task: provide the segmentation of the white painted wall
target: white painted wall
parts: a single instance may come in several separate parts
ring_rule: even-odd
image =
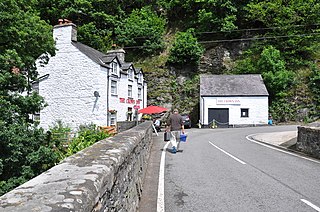
[[[43,96],[48,106],[40,112],[40,126],[47,129],[54,124],[57,120],[61,120],[75,130],[82,124],[88,124],[93,123],[99,126],[109,126],[107,115],[108,116],[107,100],[109,97],[109,110],[117,110],[117,121],[125,121],[126,117],[127,107],[134,107],[134,104],[120,103],[119,97],[128,99],[128,84],[133,84],[133,99],[137,101],[137,81],[129,82],[125,74],[120,77],[112,77],[118,81],[118,95],[114,96],[110,94],[111,87],[110,80],[113,78],[110,76],[108,84],[108,69],[97,64],[76,48],[71,42],[74,24],[62,27],[55,27],[53,34],[56,44],[57,51],[55,56],[50,58],[49,63],[43,67],[38,64],[39,77],[49,74],[50,76],[39,82],[39,94]],[[98,91],[100,95],[97,99],[94,95],[94,91]],[[146,102],[146,85],[145,90],[144,102]],[[143,103],[140,101],[141,108]]]
[[[56,121],[60,120],[74,128],[78,127],[81,124],[86,124],[93,123],[99,125],[107,125],[107,112],[106,107],[107,89],[106,85],[107,77],[107,69],[95,63],[82,53],[70,43],[59,43],[58,41],[56,46],[58,50],[55,56],[51,58],[48,65],[38,68],[39,77],[49,73],[49,77],[40,82],[39,87],[39,94],[43,96],[48,106],[40,112],[40,126],[46,129]],[[98,98],[94,97],[94,91],[98,91],[101,96]]]
[[[202,124],[206,125],[213,120],[208,120],[208,112],[209,108],[229,108],[229,125],[244,125],[253,124],[259,125],[268,123],[268,97],[258,97],[260,96],[254,97],[249,96],[247,97],[200,97],[200,120]],[[241,117],[241,108],[249,108],[249,117]],[[229,100],[235,101],[230,103],[226,103],[225,100]],[[218,99],[220,102],[219,104]]]

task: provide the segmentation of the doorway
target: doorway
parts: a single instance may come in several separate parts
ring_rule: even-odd
[[[216,121],[217,127],[222,128],[227,128],[229,125],[229,108],[209,108],[208,111],[208,123],[211,123],[213,119],[214,120]]]

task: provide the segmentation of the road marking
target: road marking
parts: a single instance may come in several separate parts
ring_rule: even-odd
[[[320,208],[308,201],[304,199],[300,199],[300,200],[314,209],[319,212],[320,212]]]
[[[163,148],[161,156],[160,168],[159,173],[158,191],[157,204],[157,212],[163,212],[165,211],[164,198],[164,178],[165,160],[166,150],[170,142],[167,142]]]
[[[254,134],[246,136],[246,139],[257,144],[267,147],[271,149],[279,151],[287,154],[301,158],[307,160],[320,164],[320,161],[319,161],[306,157],[290,152],[277,148],[267,144],[256,141],[250,138],[251,137],[255,135],[256,134]]]
[[[226,154],[240,163],[244,165],[246,164],[246,163],[234,156],[222,149],[217,146],[211,142],[209,141],[210,144],[219,150]]]

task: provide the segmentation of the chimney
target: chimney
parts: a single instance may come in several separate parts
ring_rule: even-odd
[[[107,51],[107,55],[110,56],[117,56],[119,60],[122,64],[125,63],[125,50],[121,48],[122,49],[115,49],[117,48],[116,44],[113,44],[112,47],[113,50],[111,50]]]
[[[77,29],[76,25],[71,22],[70,20],[66,19],[59,19],[58,22],[59,24],[54,26],[53,31],[53,37],[57,44],[60,43],[71,43],[71,41],[77,41]]]

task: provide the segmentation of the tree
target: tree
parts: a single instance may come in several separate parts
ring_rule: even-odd
[[[305,65],[307,61],[312,59],[312,52],[317,48],[315,44],[319,42],[319,35],[317,34],[320,30],[318,24],[320,21],[320,15],[319,11],[320,7],[320,2],[312,0],[294,0],[284,1],[273,0],[269,1],[251,1],[246,8],[247,13],[246,18],[251,25],[264,29],[264,30],[259,31],[259,37],[274,37],[274,39],[266,40],[262,43],[271,45],[282,52],[288,66],[295,68],[298,66]]]
[[[204,51],[204,48],[198,43],[197,39],[193,35],[194,30],[192,29],[187,30],[189,31],[183,32],[179,32],[177,33],[174,41],[169,53],[168,63],[175,66],[191,65],[192,66],[198,65],[200,61],[200,59]]]
[[[30,116],[41,109],[44,105],[43,99],[36,93],[32,93],[31,88],[31,82],[37,79],[36,65],[35,62],[37,58],[41,58],[41,62],[45,63],[49,60],[49,55],[54,55],[55,50],[52,35],[52,29],[46,22],[41,20],[34,9],[35,5],[35,1],[23,0],[3,0],[0,4],[0,130],[0,194],[1,194],[31,178],[43,171],[45,166],[52,166],[51,158],[54,157],[42,129],[38,129]]]
[[[164,44],[163,37],[165,29],[166,22],[164,18],[159,17],[157,14],[152,11],[150,7],[143,7],[145,8],[133,10],[129,17],[123,20],[122,24],[115,29],[116,37],[117,44],[128,47],[133,46],[139,46],[144,53],[156,53],[164,48]]]

